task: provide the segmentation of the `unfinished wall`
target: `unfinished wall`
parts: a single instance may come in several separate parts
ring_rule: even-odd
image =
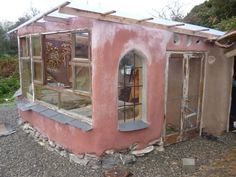
[[[206,62],[205,84],[204,97],[203,102],[204,100],[203,113],[203,130],[207,132],[215,135],[219,135],[226,131],[229,114],[229,110],[231,95],[233,67],[233,58],[226,58],[223,54],[223,49],[215,47],[210,47],[209,52]],[[215,61],[211,56],[215,56]]]

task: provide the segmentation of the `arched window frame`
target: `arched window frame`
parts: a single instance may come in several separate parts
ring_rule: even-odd
[[[143,53],[138,50],[134,49],[128,51],[121,57],[120,58],[118,68],[118,78],[117,83],[118,81],[118,85],[117,92],[118,90],[117,99],[117,114],[119,125],[119,130],[122,131],[131,131],[136,130],[143,129],[148,127],[147,120],[147,77],[147,58]],[[134,116],[133,118],[135,119],[129,120],[119,120],[119,106],[120,102],[119,99],[120,93],[119,89],[120,89],[119,83],[119,79],[121,72],[121,63],[124,59],[124,57],[130,54],[131,53],[132,53],[138,57],[140,58],[142,67],[142,85],[141,102],[142,106],[141,111],[141,115],[139,115],[139,119],[136,119]]]

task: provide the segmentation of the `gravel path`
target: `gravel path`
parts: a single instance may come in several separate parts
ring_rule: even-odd
[[[40,146],[34,139],[23,131],[17,124],[18,114],[15,105],[0,105],[0,122],[6,122],[12,125],[16,129],[16,133],[5,137],[0,137],[0,177],[13,177],[17,176],[24,177],[74,177],[80,176],[93,177],[101,177],[105,169],[100,168],[98,169],[93,169],[88,166],[81,166],[69,161],[69,159],[61,156],[55,152],[48,151],[44,146]],[[120,166],[118,167],[132,172],[134,176],[147,177],[168,177],[197,176],[207,174],[207,169],[204,171],[199,170],[201,166],[206,166],[213,163],[216,158],[234,148],[236,144],[236,135],[230,133],[220,138],[220,141],[210,141],[199,137],[193,140],[180,143],[166,147],[164,152],[159,152],[155,151],[143,157],[138,158],[136,163],[130,165]],[[191,158],[196,158],[196,169],[195,173],[185,172],[182,167],[182,158]]]

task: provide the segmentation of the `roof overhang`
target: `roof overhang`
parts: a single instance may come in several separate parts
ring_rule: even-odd
[[[37,22],[43,22],[47,21],[54,22],[68,22],[69,18],[78,16],[87,17],[99,20],[107,21],[124,24],[140,25],[152,28],[163,29],[165,30],[182,34],[197,36],[207,38],[216,38],[225,34],[223,32],[208,28],[189,24],[166,20],[161,19],[157,18],[149,13],[144,13],[138,12],[138,14],[129,14],[119,11],[108,9],[103,9],[100,7],[93,7],[86,4],[79,4],[75,2],[67,1],[46,12],[38,15],[14,29],[8,32],[8,34],[18,30],[23,27],[28,26]]]

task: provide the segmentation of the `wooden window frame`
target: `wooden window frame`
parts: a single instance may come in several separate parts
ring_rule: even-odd
[[[89,95],[91,98],[92,90],[92,64],[91,45],[91,34],[90,30],[84,29],[86,30],[77,30],[72,32],[72,59],[70,63],[70,64],[72,68],[72,88],[75,93]],[[84,91],[76,89],[76,84],[75,86],[76,80],[76,72],[75,74],[76,69],[74,68],[77,66],[82,66],[89,67],[89,75],[91,86],[90,91]],[[88,33],[88,38],[89,42],[88,47],[88,58],[79,58],[75,57],[75,48],[76,44],[75,37],[76,39],[76,34],[80,33],[84,33]]]
[[[42,35],[38,34],[39,35],[33,35],[29,36],[31,37],[31,46],[30,46],[32,51],[32,69],[33,81],[34,83],[43,84],[44,82],[44,74],[45,70],[44,72],[43,56],[43,47],[42,43],[43,45],[42,37],[43,39]],[[32,40],[33,37],[39,37],[40,41],[41,49],[40,53],[42,54],[39,56],[34,56],[33,50],[32,49],[33,49],[33,45]],[[37,63],[41,63],[41,80],[39,80],[35,79],[35,74],[34,76],[35,71],[34,64]]]

